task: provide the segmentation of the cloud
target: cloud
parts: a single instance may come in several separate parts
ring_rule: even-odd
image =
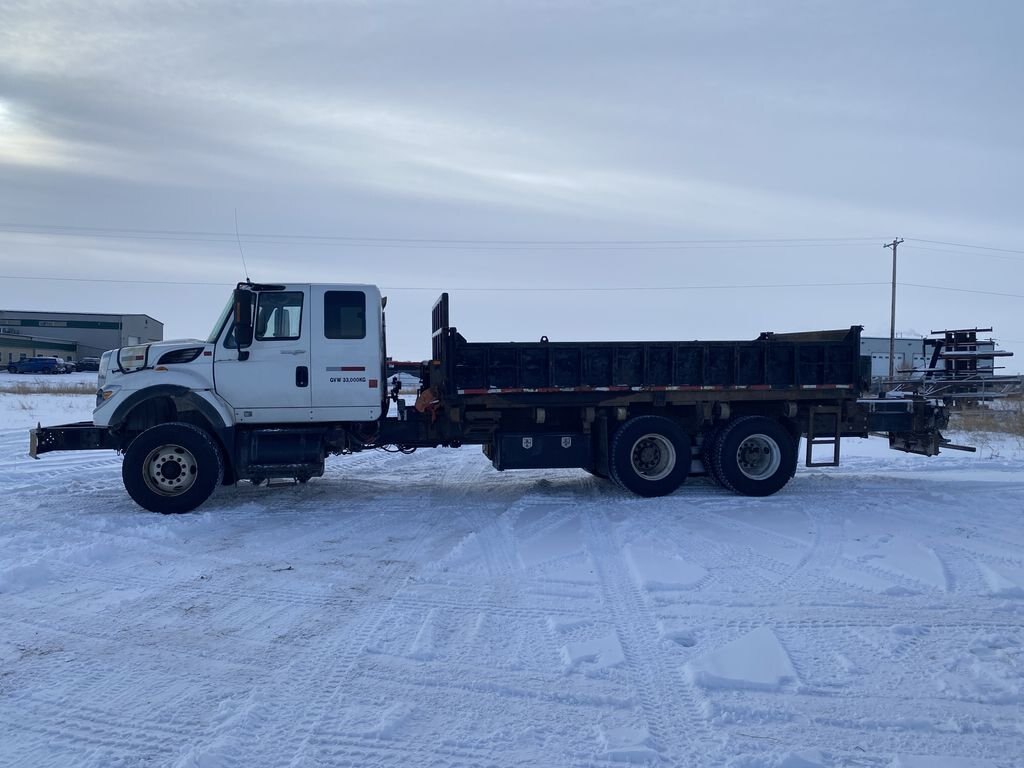
[[[910,236],[1024,248],[1017,180],[1024,170],[1021,51],[1010,33],[1024,18],[1017,4],[998,5],[982,16],[953,3],[804,4],[788,9],[729,2],[531,2],[491,4],[453,3],[80,3],[6,3],[0,19],[0,206],[10,221],[109,227],[224,231],[237,207],[243,231],[504,239],[684,239],[762,237]],[[723,273],[758,280],[808,270],[824,280],[876,274],[881,242],[850,257],[843,248],[746,251],[564,254],[558,251],[506,254],[316,246],[250,246],[252,263],[269,272],[382,280],[399,273],[404,284],[483,283],[540,275],[552,284],[647,279],[716,283]],[[12,240],[0,236],[0,258],[25,269],[77,271],[87,264],[157,278],[172,274],[234,274],[237,256],[230,247],[198,243],[80,241],[80,259],[65,240]],[[1024,266],[1005,260],[968,276],[978,284],[1024,279]],[[790,328],[805,321],[797,298],[772,309]],[[949,305],[906,302],[923,328]],[[918,254],[917,269],[957,269],[954,256]],[[689,296],[696,317],[709,316],[721,297]],[[641,318],[643,298],[624,297],[623,315]],[[981,317],[990,307],[981,302],[968,306]],[[672,323],[671,301],[658,307]]]

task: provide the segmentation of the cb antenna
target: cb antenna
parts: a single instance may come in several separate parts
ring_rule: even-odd
[[[239,234],[237,211],[237,207],[234,210],[234,224],[237,244],[243,264],[243,270],[247,283],[252,282],[250,281],[244,254]]]

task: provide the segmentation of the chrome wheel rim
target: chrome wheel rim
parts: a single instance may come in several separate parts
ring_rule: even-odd
[[[189,490],[194,484],[198,475],[197,463],[193,454],[180,445],[167,444],[157,447],[149,453],[143,464],[143,477],[149,489],[162,496],[177,496]]]
[[[772,477],[778,470],[781,463],[781,452],[777,442],[772,438],[763,434],[753,434],[742,441],[737,450],[737,465],[742,474],[751,480],[762,480]]]
[[[661,480],[669,475],[676,465],[676,451],[672,443],[665,436],[654,433],[649,433],[636,440],[632,447],[630,454],[631,466],[638,476],[649,481]]]

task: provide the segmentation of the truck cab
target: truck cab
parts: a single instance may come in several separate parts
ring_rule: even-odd
[[[124,348],[105,353],[100,363],[99,388],[93,420],[96,425],[133,432],[185,411],[197,411],[218,430],[242,425],[297,424],[320,422],[373,422],[384,413],[385,392],[384,373],[383,301],[376,286],[361,284],[244,284],[236,288],[206,341],[178,340]]]
[[[245,285],[238,287],[215,335],[213,351],[213,391],[231,407],[234,423],[363,422],[380,419],[386,386],[384,373],[383,304],[379,290],[373,285]]]

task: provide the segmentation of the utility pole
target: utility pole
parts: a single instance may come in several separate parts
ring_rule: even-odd
[[[896,311],[897,267],[897,246],[905,241],[901,238],[895,238],[891,243],[883,244],[883,248],[892,248],[892,278],[891,311],[890,341],[889,352],[889,386],[891,387],[895,377],[895,366],[894,362],[895,354],[895,333]]]

